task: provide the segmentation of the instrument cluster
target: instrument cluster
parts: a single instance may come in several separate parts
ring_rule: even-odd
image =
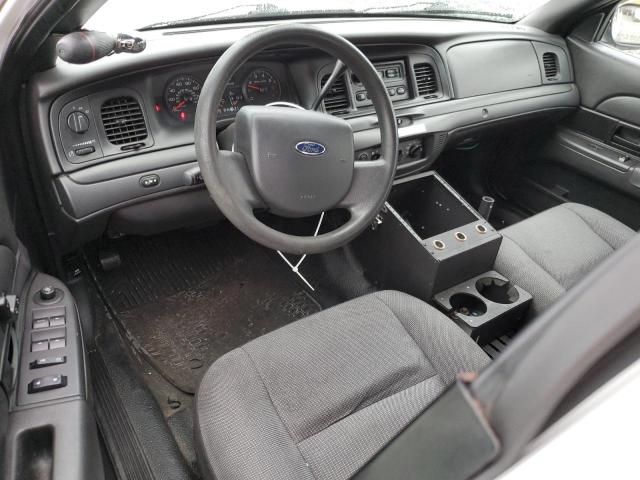
[[[271,69],[260,66],[238,75],[227,84],[222,98],[218,106],[218,119],[232,118],[245,105],[265,105],[269,103],[282,100],[283,90],[282,82]],[[192,74],[181,73],[172,78],[167,84],[164,91],[164,101],[166,109],[172,116],[181,121],[186,122],[194,120],[196,108],[200,97],[203,81]]]

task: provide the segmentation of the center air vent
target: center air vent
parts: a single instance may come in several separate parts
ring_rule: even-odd
[[[413,65],[413,69],[417,84],[418,96],[424,97],[427,96],[434,97],[438,89],[437,81],[434,69],[432,65],[428,63],[422,63]]]
[[[335,81],[323,101],[324,107],[326,112],[332,115],[342,115],[348,113],[350,104],[346,87],[344,74]],[[325,75],[320,82],[323,87],[329,78],[329,75]]]
[[[556,79],[558,75],[558,58],[556,54],[551,52],[547,52],[543,54],[543,65],[546,79],[551,80]]]
[[[144,116],[140,105],[136,99],[130,96],[125,96],[110,99],[103,103],[101,110],[102,121],[107,139],[114,145],[126,145],[140,142],[147,138],[148,134]]]

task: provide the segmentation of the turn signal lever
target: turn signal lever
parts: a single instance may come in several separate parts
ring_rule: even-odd
[[[115,53],[138,53],[143,51],[146,47],[146,42],[144,39],[121,33],[115,37],[103,32],[84,30],[67,34],[58,41],[56,47],[57,55],[63,60],[70,63],[79,64],[86,64],[108,55]]]
[[[342,75],[346,70],[346,65],[339,59],[337,59],[331,74],[323,86],[320,92],[312,104],[309,110],[317,110],[319,107],[322,101],[330,91],[333,85],[340,75]]]

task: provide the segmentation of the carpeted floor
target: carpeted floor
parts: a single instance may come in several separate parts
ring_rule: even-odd
[[[180,231],[152,237],[131,237],[110,242],[109,248],[118,252],[123,262],[120,268],[105,272],[90,260],[91,267],[105,300],[124,328],[132,343],[167,380],[184,392],[193,393],[208,366],[223,354],[263,334],[321,310],[320,306],[275,253],[256,244],[226,222],[214,227],[191,232]]]

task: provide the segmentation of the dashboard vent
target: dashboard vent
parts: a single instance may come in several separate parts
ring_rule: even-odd
[[[543,54],[543,65],[546,79],[549,80],[556,79],[558,74],[559,67],[558,66],[558,58],[556,54],[551,52],[547,52]]]
[[[342,115],[348,113],[350,104],[347,91],[344,74],[335,81],[330,90],[325,97],[323,101],[324,107],[326,112],[332,115]],[[329,78],[329,75],[325,75],[320,82],[323,87]]]
[[[114,145],[125,145],[140,142],[147,138],[148,134],[144,116],[139,102],[134,98],[130,96],[125,96],[110,99],[103,103],[101,110],[102,121],[107,139]]]
[[[437,80],[433,66],[427,62],[413,65],[413,69],[417,84],[418,92],[418,96],[424,97],[427,96],[434,96],[438,90]]]

